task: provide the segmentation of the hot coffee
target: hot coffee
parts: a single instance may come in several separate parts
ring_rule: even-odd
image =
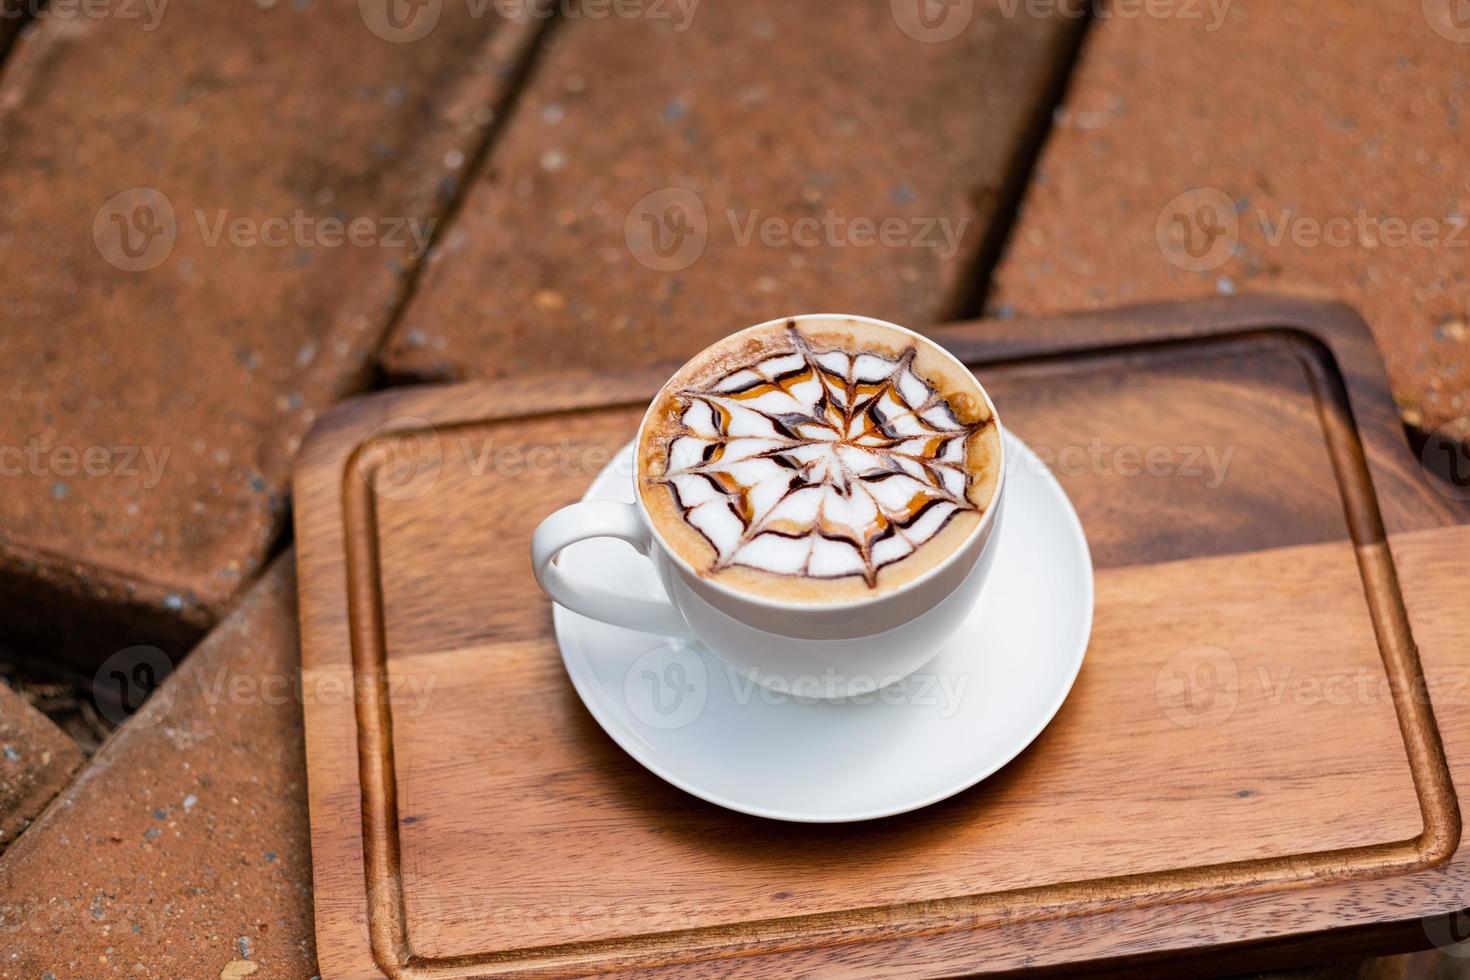
[[[992,406],[971,373],[952,356],[913,332],[862,318],[809,316],[752,327],[712,346],[683,368],[660,392],[644,424],[637,449],[639,494],[658,537],[702,576],[759,597],[800,602],[843,602],[873,597],[912,581],[954,553],[975,531],[993,500],[1001,469],[1001,441]]]

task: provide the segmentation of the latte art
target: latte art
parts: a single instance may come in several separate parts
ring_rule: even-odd
[[[978,512],[972,489],[977,476],[971,440],[995,424],[988,411],[976,420],[972,404],[963,412],[915,369],[916,346],[888,352],[807,339],[794,325],[786,327],[784,349],[757,351],[750,361],[730,363],[720,375],[672,391],[673,408],[655,481],[671,493],[679,514],[712,548],[712,572],[737,566],[770,575],[822,579],[858,578],[871,589],[883,568],[906,559],[941,534],[956,516]]]

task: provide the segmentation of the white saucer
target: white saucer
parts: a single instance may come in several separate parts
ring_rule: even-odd
[[[1093,615],[1093,573],[1088,546],[1073,507],[1055,478],[1020,439],[1006,433],[1010,471],[997,558],[977,608],[950,642],[912,678],[852,702],[820,702],[776,694],[738,676],[703,648],[590,620],[557,605],[553,621],[567,671],[581,699],[602,728],[636,760],[669,783],[715,804],[754,815],[799,822],[843,822],[877,818],[920,808],[960,792],[993,773],[1021,752],[1051,720],[1074,683],[1088,643]],[[653,597],[662,593],[652,566],[625,543],[604,539],[575,543],[559,560],[570,576],[598,580],[607,588]],[[633,501],[630,444],[596,478],[583,499]]]

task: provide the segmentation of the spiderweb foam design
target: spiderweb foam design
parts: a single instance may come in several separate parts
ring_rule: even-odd
[[[770,355],[730,372],[705,388],[680,391],[680,429],[668,445],[664,482],[671,488],[684,518],[715,548],[715,569],[739,565],[771,573],[827,578],[862,575],[871,587],[880,568],[906,557],[937,535],[956,513],[976,509],[968,498],[967,446],[971,436],[991,421],[965,425],[956,418],[947,401],[913,371],[914,347],[894,359],[875,354],[813,349],[794,328],[789,331],[795,349]]]

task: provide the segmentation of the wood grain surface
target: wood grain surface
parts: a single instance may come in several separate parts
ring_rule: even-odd
[[[1086,664],[1065,707],[1031,749],[980,786],[921,812],[850,827],[794,826],[731,813],[674,790],[627,758],[586,714],[561,669],[546,602],[529,576],[528,537],[541,516],[576,498],[632,431],[666,369],[607,378],[574,375],[387,393],[352,403],[323,420],[301,455],[295,489],[318,945],[325,977],[591,974],[617,970],[721,976],[820,970],[823,974],[906,975],[1066,967],[1135,972],[1208,950],[1212,969],[1451,942],[1441,917],[1470,903],[1452,775],[1470,771],[1470,616],[1470,514],[1429,482],[1400,434],[1377,355],[1358,317],[1339,305],[1256,298],[938,328],[931,333],[975,367],[1005,421],[1051,465],[1082,515],[1097,566],[1096,622]]]

